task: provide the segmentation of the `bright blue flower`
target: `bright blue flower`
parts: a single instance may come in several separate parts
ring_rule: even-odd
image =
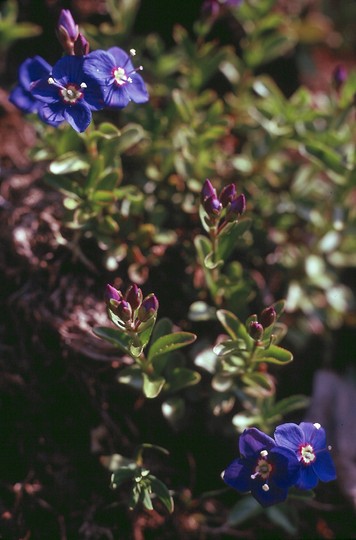
[[[298,459],[300,466],[300,475],[298,480],[295,485],[301,489],[311,489],[316,486],[319,480],[326,482],[336,479],[336,474],[335,467],[330,454],[329,448],[327,447],[325,430],[318,423],[312,424],[313,423],[301,422],[299,426],[293,423],[288,423],[278,426],[275,431],[275,440],[278,446],[286,448],[294,452]]]
[[[106,107],[122,108],[128,105],[131,100],[137,103],[143,103],[148,101],[149,97],[144,81],[137,71],[142,69],[142,65],[135,70],[129,56],[125,51],[117,47],[112,47],[108,51],[100,50],[93,51],[85,58],[84,69],[87,74],[98,81],[102,88]],[[134,55],[136,51],[132,50],[130,54]]]
[[[10,102],[26,113],[30,113],[37,112],[42,103],[34,97],[31,91],[31,84],[39,80],[44,77],[48,77],[52,68],[41,56],[34,56],[36,57],[26,59],[21,65],[19,69],[19,84],[11,91],[9,98]]]
[[[78,133],[84,131],[90,123],[92,118],[92,110],[98,110],[103,108],[104,104],[100,87],[97,82],[86,75],[83,71],[83,66],[84,58],[77,56],[64,56],[54,66],[50,76],[38,81],[32,85],[32,94],[44,103],[39,111],[40,118],[48,124],[56,127],[66,120]]]
[[[226,469],[222,475],[223,480],[230,486],[241,492],[251,492],[254,497],[264,508],[283,501],[287,498],[288,488],[296,483],[299,473],[299,463],[294,453],[286,448],[277,447],[275,442],[272,438],[255,428],[249,428],[244,431],[239,440],[239,449],[241,457],[234,460]]]

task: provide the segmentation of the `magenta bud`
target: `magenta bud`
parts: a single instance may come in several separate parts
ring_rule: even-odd
[[[141,305],[143,297],[142,291],[136,284],[132,284],[128,289],[126,293],[125,297],[127,301],[131,306],[132,310],[134,311]]]
[[[58,24],[58,29],[63,28],[72,42],[73,42],[77,39],[78,33],[78,26],[75,22],[69,9],[62,9],[59,17]]]
[[[221,203],[224,208],[235,199],[237,195],[236,192],[236,188],[234,184],[229,184],[223,188],[220,194],[219,199]]]
[[[262,338],[263,334],[263,325],[256,321],[252,321],[249,325],[248,332],[249,330],[249,334],[255,341],[259,341]]]
[[[277,315],[275,310],[272,305],[271,307],[266,308],[262,311],[260,315],[259,320],[263,328],[267,328],[271,326],[276,320]]]
[[[214,195],[214,196],[209,197],[203,201],[203,206],[205,210],[210,217],[217,216],[219,215],[222,209],[222,205],[218,198]]]
[[[143,299],[142,303],[138,310],[138,318],[141,322],[145,322],[146,321],[157,313],[159,307],[159,303],[157,297],[152,293]]]
[[[216,191],[209,179],[206,179],[206,180],[203,185],[201,193],[201,201],[203,202],[207,199],[213,197],[217,197]]]
[[[77,38],[74,42],[74,55],[79,56],[84,56],[88,54],[90,48],[89,43],[85,37],[80,33],[79,33]]]

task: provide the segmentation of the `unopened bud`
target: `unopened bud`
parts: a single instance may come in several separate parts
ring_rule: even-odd
[[[203,206],[208,215],[212,217],[213,216],[218,216],[220,213],[222,209],[222,205],[218,198],[215,195],[208,198],[203,201]]]
[[[129,321],[132,317],[132,310],[131,306],[126,300],[122,300],[118,305],[116,309],[116,313],[119,318],[123,321],[125,322]]]
[[[249,325],[249,330],[248,328],[249,334],[255,341],[259,341],[262,338],[263,334],[263,328],[262,324],[261,324],[256,321],[252,321]]]
[[[74,43],[74,54],[77,56],[84,56],[88,54],[89,52],[89,47],[90,49],[89,43],[85,37],[80,33],[79,33],[77,38]]]
[[[216,191],[209,179],[206,179],[206,180],[203,185],[201,193],[201,199],[202,203],[207,199],[211,197],[217,197]]]
[[[233,200],[228,207],[226,219],[228,221],[232,221],[236,219],[236,218],[244,213],[246,208],[246,200],[244,194],[241,194]]]
[[[237,195],[236,193],[236,189],[235,184],[229,184],[223,188],[220,194],[219,199],[221,203],[224,208],[235,199]]]
[[[145,322],[146,321],[158,312],[159,303],[157,297],[152,293],[143,299],[142,303],[138,310],[138,318],[141,322]]]
[[[125,297],[127,301],[131,306],[132,310],[134,311],[141,305],[143,297],[142,291],[136,284],[132,284],[128,289],[126,293]]]
[[[118,302],[120,302],[122,299],[123,298],[121,292],[119,291],[114,287],[108,284],[107,284],[106,288],[105,297],[108,302],[112,300],[114,300]]]
[[[260,315],[259,320],[263,327],[263,328],[267,328],[273,324],[276,320],[277,315],[275,310],[272,305],[271,307],[266,308],[262,311]]]

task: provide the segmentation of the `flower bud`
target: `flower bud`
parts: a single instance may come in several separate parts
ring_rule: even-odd
[[[205,210],[210,217],[219,215],[222,209],[222,205],[216,195],[209,197],[203,201],[203,206]]]
[[[71,55],[73,52],[74,43],[78,36],[79,31],[78,26],[75,22],[71,14],[70,10],[62,9],[59,17],[57,35],[61,45],[66,53]]]
[[[235,199],[237,195],[236,193],[236,189],[235,184],[229,184],[223,188],[220,194],[219,199],[221,203],[224,208]]]
[[[262,324],[261,324],[256,321],[252,321],[249,325],[249,330],[248,328],[249,334],[255,341],[259,341],[262,338],[263,334],[263,328]]]
[[[276,316],[277,318],[276,312],[273,306],[266,308],[262,311],[260,315],[259,320],[263,327],[263,328],[267,328],[271,326],[276,320]]]
[[[201,193],[201,199],[202,203],[207,199],[213,197],[217,197],[216,191],[209,179],[206,179],[206,180],[203,185]]]
[[[119,302],[123,299],[121,292],[112,286],[108,284],[107,283],[106,288],[105,297],[108,303],[109,302],[112,300]]]
[[[246,200],[244,194],[241,194],[233,200],[230,204],[228,208],[226,219],[228,221],[232,221],[245,212],[246,206]]]
[[[123,299],[117,306],[116,311],[117,316],[124,322],[125,322],[129,321],[132,317],[132,310],[131,306],[127,301]]]
[[[347,78],[347,71],[345,67],[345,66],[338,64],[334,69],[332,73],[332,78],[333,84],[337,91],[338,90],[339,90],[346,80]]]
[[[157,313],[159,305],[159,303],[157,297],[152,293],[143,299],[142,303],[138,310],[138,318],[141,322],[145,322],[146,321]]]
[[[89,47],[90,49],[89,43],[85,37],[80,33],[79,33],[77,38],[74,42],[74,54],[77,56],[83,56],[88,54],[89,52]]]
[[[141,305],[143,297],[142,291],[136,284],[132,284],[128,289],[126,293],[125,297],[127,301],[131,306],[132,310],[134,311]]]

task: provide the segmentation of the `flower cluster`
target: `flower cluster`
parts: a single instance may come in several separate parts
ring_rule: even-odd
[[[225,209],[225,220],[230,221],[234,220],[245,212],[246,206],[246,202],[244,194],[237,195],[235,184],[229,184],[223,188],[218,197],[216,190],[211,183],[209,179],[205,180],[201,193],[201,202],[210,219],[216,221],[221,218],[223,212]]]
[[[264,508],[283,501],[287,498],[289,488],[293,486],[303,490],[313,489],[317,484],[319,480],[326,482],[336,479],[335,467],[329,451],[331,447],[327,447],[325,430],[317,423],[302,422],[299,426],[292,423],[287,423],[277,427],[273,438],[255,428],[246,429],[239,439],[239,449],[241,457],[234,460],[222,474],[223,480],[230,486],[243,493],[250,492]]]
[[[132,66],[131,58],[135,53],[133,48],[129,55],[117,46],[105,51],[100,49],[89,53],[89,44],[79,31],[69,10],[62,10],[59,20],[57,34],[66,54],[52,67],[45,60],[39,56],[25,60],[19,69],[19,83],[12,91],[9,98],[12,103],[25,112],[36,112],[44,123],[57,127],[66,121],[78,132],[84,132],[92,120],[92,112],[106,107],[123,109],[131,100],[137,103],[147,102],[149,98],[145,84],[138,71],[142,70],[142,66],[136,69]]]
[[[159,305],[158,300],[153,293],[148,295],[144,299],[142,291],[136,284],[132,284],[127,290],[125,294],[108,284],[106,288],[106,300],[109,311],[111,317],[118,326],[130,332],[138,332],[141,326],[157,314]]]
[[[258,342],[262,339],[264,334],[264,330],[271,327],[275,323],[277,316],[276,312],[273,306],[271,306],[264,309],[261,313],[258,319],[256,315],[252,316],[257,320],[251,320],[248,327],[249,334],[254,340]]]

